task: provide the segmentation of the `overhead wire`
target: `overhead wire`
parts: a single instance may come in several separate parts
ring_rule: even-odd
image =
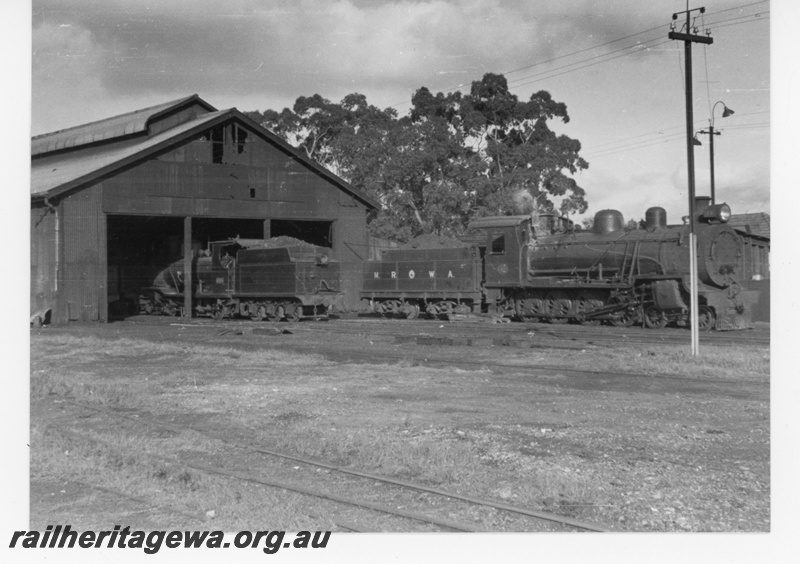
[[[599,158],[625,151],[648,147],[681,139],[684,135],[680,134],[673,136],[665,136],[633,143],[626,143],[626,141],[652,135],[661,135],[663,130],[656,132],[647,133],[615,141],[605,143],[599,146],[594,146],[595,152],[590,152],[583,156],[587,158]],[[734,22],[727,25],[737,25],[754,22],[753,17],[761,17],[762,13],[726,19],[718,22]],[[710,115],[713,109],[711,105],[710,83],[708,72],[707,52],[704,48],[704,55],[706,82],[707,97]],[[738,126],[728,126],[727,129],[748,129],[766,127],[770,124],[745,124]],[[679,53],[678,60],[681,77],[685,84],[685,79]],[[704,20],[701,27],[705,29],[707,25],[717,27],[717,22],[706,24]],[[668,129],[676,129],[683,126],[676,126]],[[740,117],[754,114],[740,114]],[[760,1],[749,5],[761,4]],[[746,18],[748,21],[738,21]],[[694,126],[697,127],[697,119]],[[599,150],[598,147],[606,147]]]
[[[583,158],[596,158],[603,157],[629,150],[634,150],[685,138],[684,125],[677,125],[651,132],[645,133],[625,138],[607,142],[592,146]],[[723,128],[718,128],[720,132],[731,129],[742,129],[768,127],[770,122],[760,122],[753,124],[727,125]],[[770,113],[765,111],[736,114],[740,118]],[[703,119],[694,121],[694,127],[701,127]],[[650,139],[641,139],[642,137],[657,136]],[[681,130],[677,132],[670,132],[674,130]]]
[[[635,54],[644,50],[666,44],[670,40],[665,40],[650,46],[646,44],[659,40],[658,36],[654,38],[605,53],[587,58],[551,69],[509,81],[509,88],[516,88],[530,84],[529,79],[544,76],[548,79],[580,70],[627,55]],[[506,75],[567,58],[648,33],[667,27],[667,23],[616,39],[595,45],[556,57],[500,73]],[[769,19],[768,17],[762,18],[762,14],[769,14],[769,10],[766,11],[702,24],[718,28],[755,22],[759,19]],[[724,10],[717,13],[741,9],[766,2],[766,0]],[[441,91],[450,92],[467,85],[462,83]],[[412,103],[408,100],[394,104],[388,107],[394,107]],[[630,51],[615,57],[609,57],[609,55],[624,51]]]
[[[581,70],[603,63],[656,48],[672,41],[668,39],[659,41],[660,37],[655,37],[605,53],[586,58],[550,69],[514,79],[509,81],[509,88],[518,88],[534,83],[541,76],[543,81]],[[594,158],[611,155],[622,150],[630,150],[659,144],[672,141],[672,136],[680,140],[682,133],[672,134],[636,143],[626,143],[626,141],[651,135],[663,135],[663,131],[680,128],[683,126],[675,126],[657,132],[640,134],[632,137],[606,143],[595,147],[600,147],[622,143],[617,147],[609,147],[588,155]],[[567,58],[665,28],[665,24],[563,55],[507,71],[501,74],[511,74]],[[712,27],[716,28],[747,24],[769,19],[769,10],[706,23],[703,17],[702,28]],[[719,11],[715,15],[767,3],[767,0],[763,0]],[[710,97],[707,56],[704,50],[707,95],[710,104]],[[680,51],[676,51],[681,77],[685,85],[685,79]],[[460,85],[444,90],[449,92],[465,85]],[[729,126],[728,128],[746,128],[747,126]],[[757,125],[753,127],[763,127],[769,124]]]
[[[509,84],[516,83],[514,88],[528,84],[528,82],[520,83],[521,81],[559,71],[566,68],[605,57],[611,54],[634,49],[638,49],[624,54],[626,55],[632,55],[642,50],[642,47],[651,42],[658,41],[659,37],[647,40],[643,43],[639,43],[625,47],[606,53],[563,65],[559,67],[524,77],[515,79],[509,82]],[[710,22],[707,24],[703,23],[703,27],[712,26],[716,28],[721,27],[727,27],[735,25],[739,25],[756,22],[759,19],[767,19],[769,17],[761,18],[760,14],[768,14],[768,11],[757,14],[753,14],[716,22]],[[601,62],[606,62],[620,57],[611,57],[601,61],[573,69],[548,76],[545,78],[550,78],[583,69],[594,64],[598,64]],[[649,46],[650,48],[660,46],[672,40],[666,40]],[[585,52],[587,49],[566,55],[560,58],[568,57],[581,52]],[[666,24],[655,28],[651,28],[648,32],[654,30],[666,27]],[[723,22],[733,22],[723,26],[717,25]],[[736,21],[744,19],[747,21]]]
[[[586,62],[587,64],[572,69],[566,70],[562,72],[551,74],[554,71],[544,71],[541,73],[513,81],[514,85],[508,87],[512,88],[516,88],[537,82],[537,80],[533,80],[526,82],[518,82],[521,80],[525,80],[538,77],[542,75],[549,75],[545,78],[549,79],[566,74],[587,68],[626,56],[633,54],[634,53],[628,52],[601,60],[590,62],[593,59],[589,59],[573,63],[562,68]],[[656,47],[667,43],[671,40],[664,40],[655,44],[650,47]],[[634,47],[630,47],[625,50],[633,48]],[[639,51],[645,50],[640,48]]]

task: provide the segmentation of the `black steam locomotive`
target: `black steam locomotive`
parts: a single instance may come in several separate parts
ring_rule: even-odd
[[[665,209],[656,207],[648,209],[640,229],[626,229],[621,213],[612,209],[597,212],[591,232],[579,230],[568,219],[552,214],[476,218],[468,227],[482,235],[480,241],[460,248],[393,250],[385,251],[382,260],[364,263],[362,298],[368,300],[373,311],[413,318],[423,311],[430,316],[445,316],[456,313],[488,312],[518,319],[546,320],[552,323],[577,322],[590,325],[605,322],[622,327],[641,322],[648,327],[661,328],[671,321],[683,326],[689,323],[690,262],[688,225],[667,225]],[[757,293],[743,289],[743,242],[735,230],[725,224],[731,215],[728,204],[708,205],[708,198],[697,198],[698,325],[701,330],[750,328],[751,305],[757,301]]]
[[[267,241],[237,238],[210,243],[209,250],[192,259],[192,306],[197,315],[220,319],[236,316],[248,317],[257,321],[265,319],[275,321],[286,319],[295,321],[305,317],[322,318],[328,315],[329,310],[341,302],[339,262],[330,258],[330,249],[305,244],[271,249]],[[141,292],[139,300],[140,312],[146,314],[178,315],[183,313],[184,295],[184,260],[178,260],[156,274],[152,285]]]

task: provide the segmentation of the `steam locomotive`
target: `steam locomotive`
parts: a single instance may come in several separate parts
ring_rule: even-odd
[[[414,318],[423,311],[429,316],[446,316],[459,313],[486,312],[518,319],[545,320],[554,323],[576,322],[593,326],[602,322],[624,327],[640,322],[650,328],[660,328],[671,322],[689,326],[690,282],[689,225],[667,225],[666,211],[658,206],[648,209],[641,229],[626,229],[621,212],[607,209],[596,213],[592,230],[582,231],[565,218],[552,213],[479,218],[469,223],[469,228],[480,235],[473,244],[457,248],[429,249],[400,249],[385,251],[382,260],[364,262],[361,299],[368,300],[371,310],[383,314]],[[732,211],[727,204],[709,205],[709,198],[697,198],[696,206],[698,329],[743,329],[751,326],[751,306],[758,300],[757,292],[746,290],[740,285],[744,276],[743,241],[733,228],[726,225]]]
[[[236,316],[249,317],[256,321],[264,320],[279,321],[283,319],[295,321],[305,317],[318,318],[327,317],[329,311],[341,303],[339,262],[330,258],[330,249],[305,244],[271,249],[267,241],[236,238],[210,243],[208,250],[192,260],[192,307],[197,315],[220,319]],[[156,274],[151,286],[142,290],[139,299],[140,313],[147,314],[179,315],[183,313],[184,297],[184,260],[178,260]]]

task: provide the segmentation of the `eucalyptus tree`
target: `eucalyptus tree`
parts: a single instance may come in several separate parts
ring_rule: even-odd
[[[525,102],[510,92],[504,76],[488,73],[479,81],[473,82],[469,93],[431,93],[425,86],[415,92],[408,115],[399,118],[394,108],[380,109],[367,103],[365,95],[353,93],[336,104],[318,95],[298,98],[291,110],[248,112],[249,116],[304,151],[310,157],[381,202],[381,209],[368,219],[371,234],[405,241],[420,234],[457,235],[464,231],[470,217],[529,211],[559,208],[563,213],[584,212],[587,207],[584,191],[572,177],[589,166],[580,155],[580,142],[552,131],[547,122],[558,119],[566,123],[570,122],[565,104],[554,101],[547,91],[538,91]]]

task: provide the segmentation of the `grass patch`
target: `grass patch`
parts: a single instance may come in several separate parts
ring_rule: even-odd
[[[616,346],[612,348],[588,348],[583,350],[567,352],[555,349],[551,350],[537,351],[533,359],[529,353],[524,353],[516,357],[510,357],[508,361],[527,364],[562,365],[567,368],[601,371],[658,375],[671,375],[712,379],[734,379],[764,381],[769,380],[770,370],[770,349],[751,347],[701,347],[700,355],[692,357],[688,346],[660,345],[648,345],[644,347],[624,346]]]
[[[274,449],[342,467],[463,492],[469,495],[532,507],[558,506],[569,512],[573,508],[593,505],[595,497],[590,481],[582,476],[544,465],[533,469],[518,457],[505,457],[499,450],[489,453],[478,440],[451,438],[448,430],[383,429],[363,430],[332,433],[316,428],[273,438]]]
[[[230,530],[245,529],[277,529],[292,530],[330,528],[330,524],[312,520],[304,506],[305,500],[302,496],[188,469],[180,465],[163,462],[148,456],[145,452],[169,451],[169,444],[175,444],[175,440],[160,442],[151,439],[131,438],[115,434],[113,438],[96,435],[80,440],[60,433],[59,429],[42,424],[31,428],[31,464],[33,485],[37,479],[56,478],[63,481],[73,481],[109,489],[144,501],[156,509],[164,508],[175,513],[175,517],[186,522],[184,526],[204,528],[203,523],[207,511],[213,510],[216,517],[205,526],[210,528]],[[207,439],[195,438],[192,442],[206,446]],[[135,505],[136,510],[144,509]]]
[[[46,363],[48,358],[58,358],[61,362],[77,360],[77,364],[91,364],[99,362],[126,363],[133,363],[138,366],[190,359],[193,364],[223,367],[233,366],[242,367],[263,367],[274,363],[298,366],[314,366],[329,364],[322,356],[311,354],[300,354],[270,349],[243,351],[231,347],[203,344],[189,344],[162,341],[158,342],[126,338],[110,339],[91,336],[51,335],[39,335],[32,339],[31,356],[33,361]]]

